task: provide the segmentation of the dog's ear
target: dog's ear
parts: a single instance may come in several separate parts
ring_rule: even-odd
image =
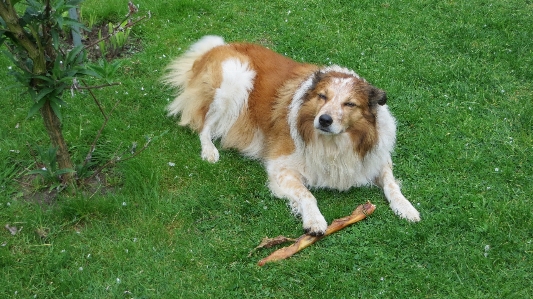
[[[314,74],[312,82],[310,89],[311,90],[315,89],[316,85],[325,77],[325,73],[324,73],[321,71],[316,71]]]
[[[368,96],[369,102],[369,106],[372,107],[376,106],[377,104],[381,105],[385,105],[387,101],[387,97],[386,92],[382,90],[372,86],[371,87],[369,91],[369,98]]]
[[[311,84],[310,84],[305,93],[305,99],[308,100],[311,96],[311,95],[320,81],[324,78],[325,75],[326,74],[319,70],[320,71],[316,71],[312,76]]]

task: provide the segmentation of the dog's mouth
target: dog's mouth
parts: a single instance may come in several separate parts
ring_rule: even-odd
[[[326,135],[336,135],[343,132],[342,128],[334,121],[334,120],[329,114],[325,113],[319,116],[315,117],[314,124],[315,129],[317,130],[319,134]]]
[[[341,130],[337,132],[338,131],[332,130],[332,127],[327,127],[317,126],[315,128],[319,134],[324,135],[330,136],[334,135],[338,135],[344,133],[345,131],[346,130]]]
[[[319,132],[320,133],[324,134],[329,135],[333,134],[330,129],[329,127],[323,127],[321,126],[317,128]]]

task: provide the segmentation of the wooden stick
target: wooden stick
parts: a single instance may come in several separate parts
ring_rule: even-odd
[[[269,262],[282,260],[287,258],[299,251],[307,247],[326,236],[336,232],[354,223],[364,219],[369,215],[373,213],[376,207],[369,201],[366,203],[358,206],[349,216],[334,220],[331,225],[328,226],[324,235],[320,236],[303,235],[292,245],[277,250],[267,257],[259,261],[257,265],[262,266]]]

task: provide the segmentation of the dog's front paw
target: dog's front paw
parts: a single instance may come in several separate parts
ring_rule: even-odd
[[[408,220],[412,222],[417,222],[421,220],[419,212],[415,209],[409,201],[405,200],[406,201],[393,205],[391,202],[391,209],[401,218],[407,219]]]
[[[207,161],[211,163],[214,163],[218,161],[219,159],[219,153],[215,146],[211,146],[207,147],[207,146],[202,148],[202,152],[201,155],[202,159]]]
[[[314,236],[320,236],[324,235],[328,225],[325,219],[322,215],[318,215],[320,216],[311,217],[308,219],[304,220],[303,226],[305,233]]]

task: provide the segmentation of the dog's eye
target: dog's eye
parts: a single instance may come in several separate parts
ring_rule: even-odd
[[[356,107],[357,105],[355,103],[351,102],[348,102],[344,103],[345,106],[350,107]]]
[[[319,93],[321,94],[318,94],[319,99],[324,100],[328,99],[327,98],[326,95]]]

